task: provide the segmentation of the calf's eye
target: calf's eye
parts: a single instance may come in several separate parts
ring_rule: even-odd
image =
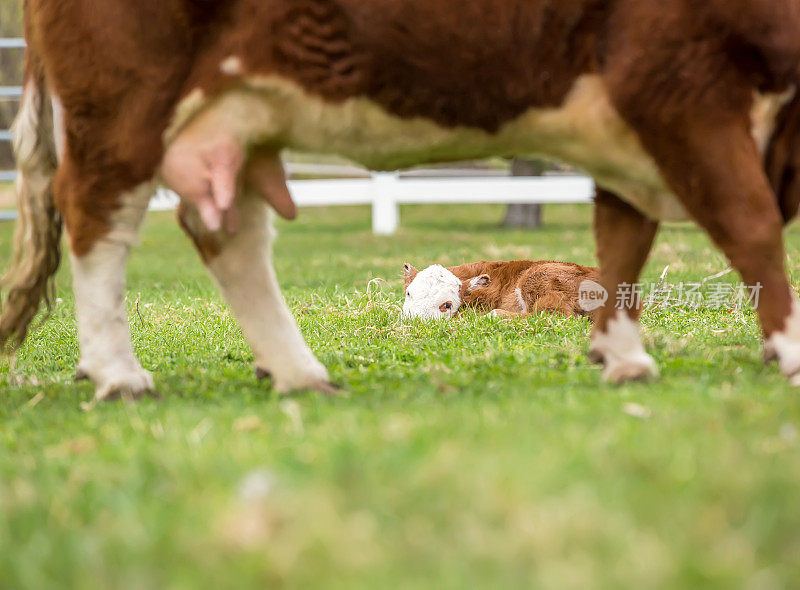
[[[439,306],[440,312],[444,313],[452,308],[453,305],[451,301],[448,301]]]

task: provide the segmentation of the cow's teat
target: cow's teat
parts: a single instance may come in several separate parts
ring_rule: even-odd
[[[224,129],[224,113],[210,109],[193,121],[174,138],[167,148],[162,164],[161,173],[165,183],[185,201],[197,208],[204,223],[213,232],[223,228],[232,234],[238,229],[239,221],[234,202],[241,187],[262,197],[281,216],[290,220],[296,218],[296,208],[287,187],[285,175],[278,151],[274,149],[266,150],[247,146],[233,133]]]

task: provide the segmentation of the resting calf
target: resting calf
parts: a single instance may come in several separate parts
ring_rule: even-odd
[[[567,316],[590,316],[589,312],[581,307],[578,296],[580,284],[586,281],[600,281],[598,269],[571,263],[549,261],[497,261],[472,263],[446,268],[437,264],[420,271],[409,264],[404,264],[405,299],[403,309],[404,317],[445,318],[454,316],[464,306],[504,316],[523,316],[533,313],[557,313]]]

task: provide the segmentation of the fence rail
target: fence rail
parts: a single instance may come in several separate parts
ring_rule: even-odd
[[[22,97],[23,87],[21,86],[0,86],[0,98],[12,98],[16,99]]]
[[[312,207],[366,205],[372,206],[372,230],[376,235],[392,235],[397,231],[400,221],[400,205],[423,204],[495,204],[532,203],[545,204],[590,203],[594,194],[594,183],[590,178],[581,176],[451,178],[432,178],[418,179],[395,173],[372,173],[369,178],[312,180],[291,180],[287,183],[297,207]],[[151,209],[168,210],[176,207],[179,197],[169,190],[163,189],[158,192],[151,205]]]
[[[21,98],[23,89],[22,86],[0,86],[0,99],[10,99],[15,100]],[[26,45],[24,38],[0,38],[0,50],[19,49],[24,49]],[[0,182],[10,182],[14,180],[15,176],[14,171],[4,170],[0,170]],[[0,128],[0,143],[10,143],[12,140],[12,135],[10,130]],[[12,212],[3,212],[0,216],[0,221],[14,217]]]
[[[27,46],[24,38],[0,38],[0,49],[23,49]]]
[[[458,204],[492,203],[507,204],[588,203],[594,196],[594,183],[590,178],[581,176],[511,177],[507,171],[450,167],[446,168],[417,169],[401,172],[375,173],[356,166],[289,162],[287,166],[290,190],[298,207],[370,205],[372,209],[372,225],[374,233],[384,235],[396,233],[400,221],[400,205],[437,203]],[[179,198],[169,190],[160,189],[151,202],[150,210],[170,210],[176,208]],[[22,86],[0,86],[0,98],[19,99],[22,95]],[[0,50],[25,48],[24,38],[0,38]],[[14,181],[14,171],[0,171],[0,182]],[[0,133],[0,142],[11,142],[11,131],[2,129]],[[0,220],[13,219],[15,215],[13,211],[0,211]],[[302,180],[298,177],[319,177],[313,180]]]

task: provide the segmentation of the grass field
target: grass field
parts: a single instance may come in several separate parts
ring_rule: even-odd
[[[90,407],[91,386],[71,384],[78,353],[67,267],[59,275],[61,299],[51,319],[29,339],[14,368],[0,364],[0,588],[576,588],[726,588],[771,589],[800,588],[800,391],[789,387],[774,366],[763,366],[756,316],[748,310],[647,309],[643,315],[644,337],[664,373],[656,385],[601,386],[599,369],[587,363],[588,321],[547,317],[509,323],[474,315],[442,325],[399,321],[401,264],[456,263],[480,259],[555,258],[590,264],[594,262],[589,207],[548,208],[541,232],[499,231],[500,207],[415,207],[403,210],[403,230],[394,238],[372,237],[366,208],[304,211],[299,222],[280,225],[276,264],[288,299],[312,348],[346,389],[347,397],[279,397],[253,378],[250,352],[194,253],[167,213],[151,215],[130,264],[128,304],[135,346],[144,366],[154,372],[163,400]],[[698,230],[674,225],[663,230],[643,279],[655,282],[668,264],[670,282],[698,281],[725,268],[725,262]],[[800,231],[787,235],[794,282],[799,282]],[[0,254],[8,258],[11,226],[0,226]]]

